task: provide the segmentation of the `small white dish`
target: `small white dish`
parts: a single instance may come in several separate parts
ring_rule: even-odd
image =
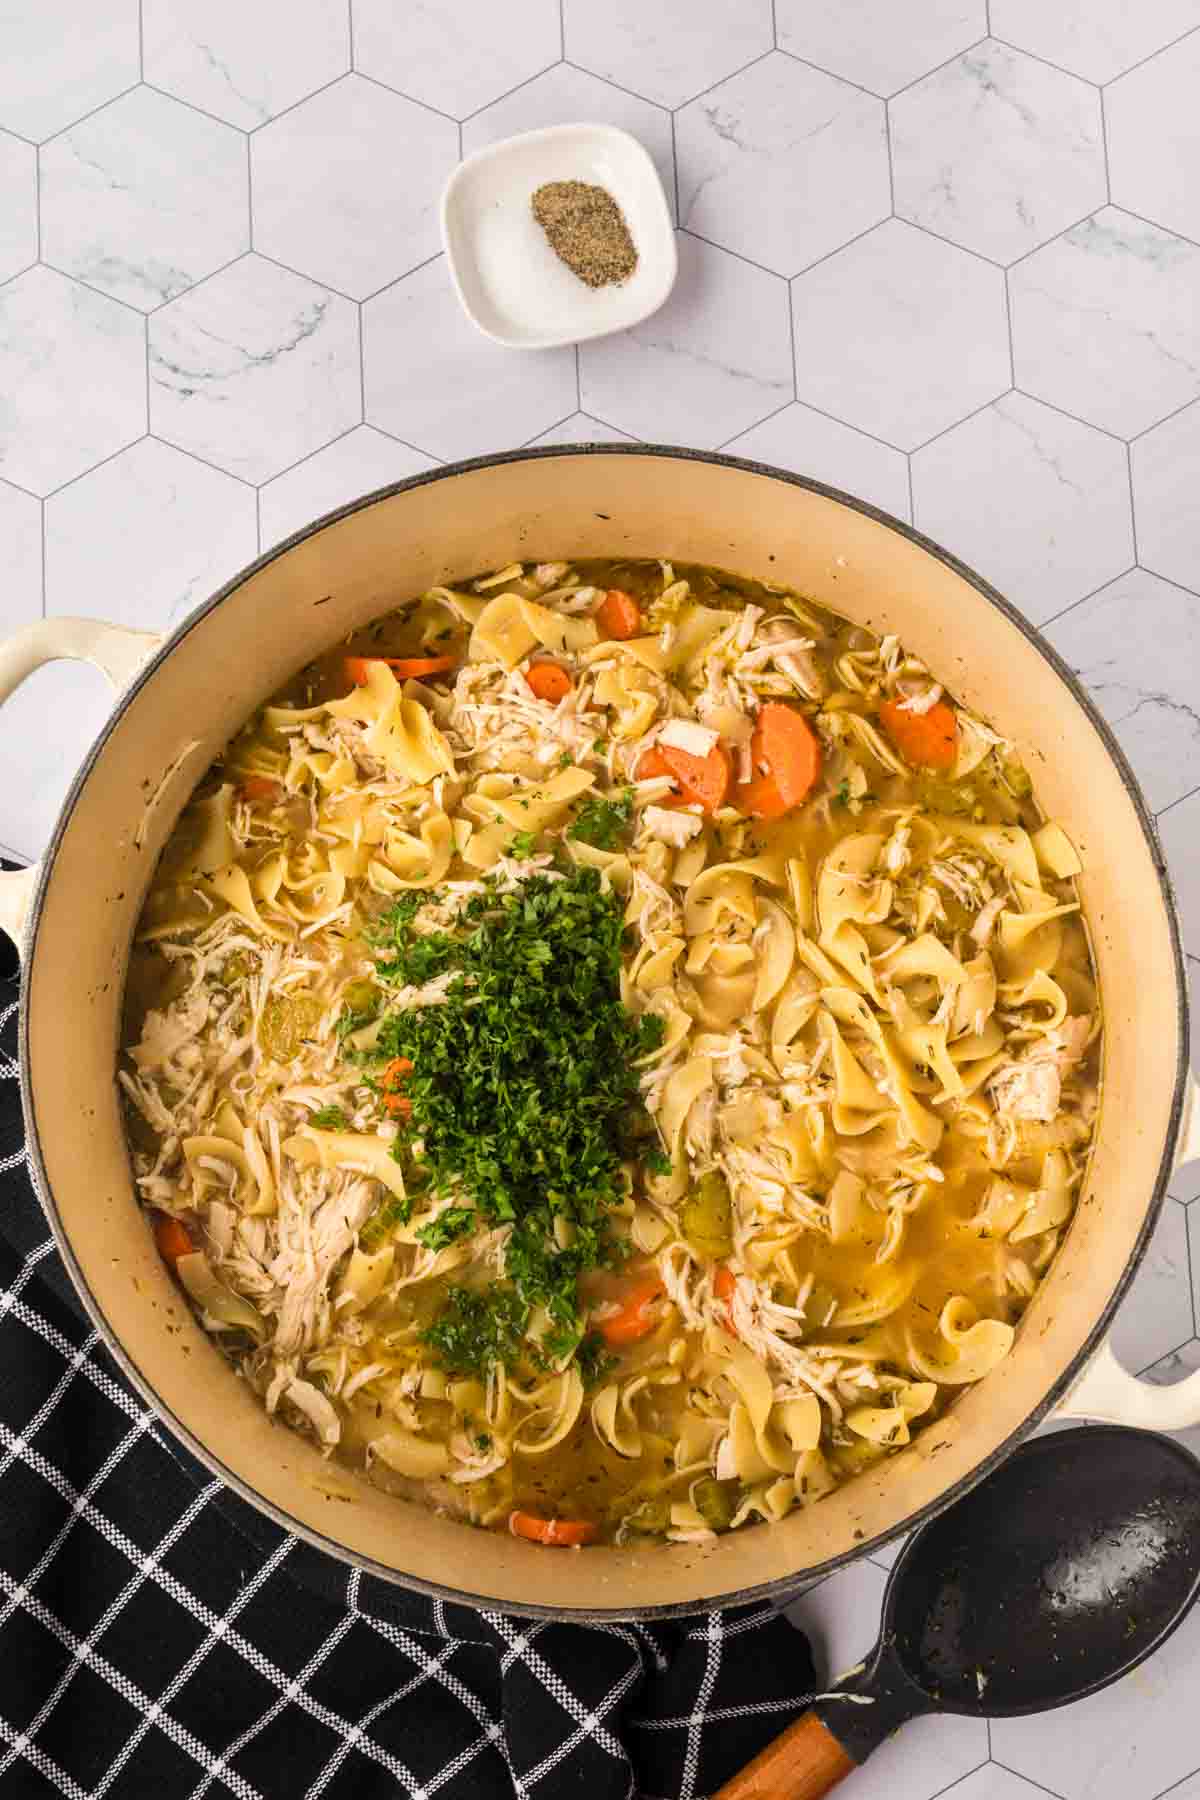
[[[630,328],[657,310],[669,296],[678,270],[675,236],[663,186],[649,154],[633,135],[610,125],[578,123],[533,130],[483,148],[459,164],[442,193],[441,224],[448,263],[458,297],[471,322],[487,336],[508,347],[534,349],[572,344]],[[627,281],[593,290],[557,257],[531,210],[532,193],[544,182],[573,179],[606,188],[622,211],[638,254],[637,266]]]

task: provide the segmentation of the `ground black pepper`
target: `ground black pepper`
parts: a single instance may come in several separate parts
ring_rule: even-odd
[[[609,192],[600,186],[572,180],[545,183],[534,192],[531,203],[534,216],[542,227],[553,250],[581,281],[594,288],[625,281],[637,266],[637,253],[621,210]]]

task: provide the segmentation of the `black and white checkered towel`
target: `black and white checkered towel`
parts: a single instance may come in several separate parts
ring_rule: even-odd
[[[478,1800],[516,1795],[529,1800],[697,1800],[717,1787],[800,1711],[814,1683],[807,1641],[767,1605],[703,1614],[674,1624],[585,1626],[538,1622],[435,1603],[364,1577],[288,1536],[224,1489],[180,1449],[128,1386],[81,1311],[27,1177],[16,1078],[16,982],[0,980],[0,1796],[126,1800],[301,1800],[301,1796]]]

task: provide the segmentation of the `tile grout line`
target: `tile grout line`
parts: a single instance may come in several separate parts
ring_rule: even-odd
[[[1175,38],[1155,48],[1137,61],[1120,71],[1106,82],[1099,84],[1102,88],[1110,87],[1180,44],[1200,31],[1200,26],[1192,26],[1183,31]]]
[[[1075,423],[1084,429],[1102,436],[1123,449],[1128,448],[1128,441],[1109,427],[1081,417],[1054,401],[1046,399],[1041,395],[1030,392],[1014,380],[1011,392],[1022,398],[1027,399],[1032,403]]]
[[[1106,204],[1112,205],[1112,189],[1105,95],[1103,87],[1098,91],[1101,133],[1101,143],[1104,163],[1106,198]]]
[[[247,229],[248,239],[248,253],[255,254],[254,210],[253,197],[254,188],[252,169],[252,156],[250,136],[245,133],[246,165]]]
[[[1103,84],[1055,62],[1038,53],[995,34],[989,34],[994,42],[1015,55],[1027,58],[1031,61],[1049,69],[1066,78],[1099,92]]]
[[[886,103],[887,96],[867,87],[853,78],[836,72],[813,60],[783,45],[776,45],[778,53],[794,63],[838,83],[880,103]]]
[[[1161,426],[1166,425],[1197,404],[1197,396],[1192,397],[1186,400],[1159,419],[1135,433],[1125,440],[1131,447],[1142,439]]]
[[[1070,603],[1036,626],[1037,631],[1045,633],[1051,625],[1056,624],[1079,607],[1094,599],[1132,574],[1138,572],[1139,565],[1133,563],[1117,574],[1107,579],[1099,586],[1077,600]]]
[[[105,110],[136,91],[141,82],[135,81],[70,121],[38,140],[26,140],[34,143],[38,147],[43,147],[66,135]]]
[[[1050,1800],[1062,1800],[1056,1791],[1050,1789],[1023,1772],[1019,1771],[1004,1763],[992,1753],[991,1760],[995,1766],[1014,1776],[1029,1785],[1039,1794],[1048,1796]],[[1165,1800],[1160,1795],[1156,1800]]]
[[[675,228],[679,234],[687,236],[706,245],[719,253],[733,258],[773,279],[787,283],[795,277],[771,268],[764,264],[757,262],[743,252],[731,249],[687,226],[679,225]]]
[[[721,87],[730,82],[777,53],[773,47],[769,47],[751,58],[745,63],[721,76],[718,80],[709,83],[697,92],[688,95],[674,106],[666,108],[673,113],[684,109],[707,97]],[[607,76],[602,78],[610,81],[610,85],[621,87]],[[620,91],[633,94],[633,90],[620,87]]]
[[[139,80],[144,82],[145,74],[144,33],[144,0],[138,0],[137,11]]]
[[[892,217],[896,217],[895,175],[890,102],[886,99],[882,101],[883,109],[884,135],[887,157],[889,180],[889,203]]]
[[[1011,395],[1017,390],[1011,386],[999,394],[993,396],[962,417],[954,420],[927,439],[916,445],[911,446],[907,452],[911,456],[916,456],[929,448],[958,427],[966,424]]]
[[[355,302],[356,320],[356,335],[360,382],[360,423],[365,425],[367,421],[365,395],[365,363],[363,302]]]
[[[511,99],[517,94],[529,87],[560,66],[574,68],[563,56],[558,60],[544,66],[492,99],[480,106],[474,107],[459,120],[460,127],[471,123],[483,114]],[[594,75],[592,79],[604,79]],[[589,71],[576,71],[587,74]]]
[[[1129,498],[1131,535],[1135,566],[1140,560],[1137,526],[1137,511],[1132,464],[1132,446],[1127,441],[1124,446]]]
[[[414,95],[357,68],[350,68],[338,80],[347,80],[352,77],[403,100],[408,104],[418,107],[423,111],[454,124],[460,123],[456,116],[432,105]],[[337,83],[331,82],[317,92],[322,92]],[[304,105],[303,100],[296,105]],[[255,131],[263,128],[256,126]],[[281,114],[276,117],[286,116]],[[269,123],[276,122],[272,119]]]
[[[1156,824],[1168,814],[1200,792],[1200,784],[1189,790],[1160,809],[1154,816]]]

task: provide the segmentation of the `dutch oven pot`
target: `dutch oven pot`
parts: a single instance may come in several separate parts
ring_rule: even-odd
[[[1051,1412],[1173,1429],[1200,1421],[1200,1373],[1170,1389],[1143,1386],[1116,1365],[1104,1335],[1144,1253],[1175,1161],[1200,1150],[1186,1067],[1187,1007],[1178,930],[1160,849],[1128,766],[1079,685],[1021,617],[975,575],[907,527],[824,486],[732,458],[629,445],[499,455],[418,476],[333,514],[264,556],[162,641],[92,621],[45,619],[0,650],[0,698],[48,659],[82,656],[127,687],[68,795],[41,869],[3,877],[0,922],[21,941],[26,966],[21,1021],[23,1095],[33,1175],[66,1264],[100,1333],[137,1389],[190,1450],[248,1501],[329,1554],[426,1593],[548,1616],[651,1617],[783,1591],[870,1549],[955,1499]],[[481,1533],[375,1491],[269,1417],[201,1330],[158,1258],[134,1195],[114,1077],[125,970],[133,930],[157,857],[191,791],[217,753],[265,697],[314,655],[409,595],[520,559],[661,555],[784,582],[879,633],[897,633],[963,701],[1015,739],[1048,814],[1062,823],[1083,856],[1082,896],[1093,939],[1106,1022],[1102,1110],[1095,1153],[1072,1227],[1005,1363],[902,1451],[810,1508],[705,1545],[590,1550],[565,1558],[502,1534]]]

